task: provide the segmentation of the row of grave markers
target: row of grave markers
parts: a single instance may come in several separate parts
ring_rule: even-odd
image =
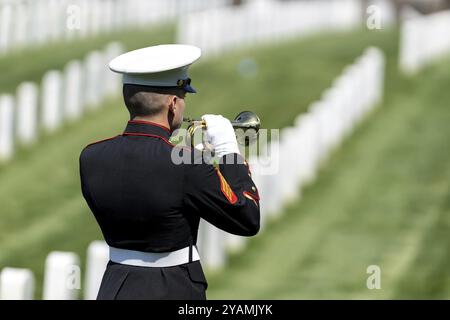
[[[258,156],[251,156],[248,160],[254,181],[260,194],[261,224],[262,230],[268,220],[283,212],[283,207],[288,203],[301,197],[301,189],[314,181],[321,166],[333,150],[337,148],[343,140],[351,134],[353,130],[373,108],[380,104],[383,96],[385,61],[383,53],[377,48],[372,47],[368,49],[333,82],[333,86],[325,91],[320,100],[311,104],[307,112],[298,115],[293,126],[282,129],[278,137],[272,133],[272,141],[266,145]],[[200,229],[198,246],[203,263],[210,268],[219,268],[225,265],[228,251],[243,250],[247,238],[227,234],[202,220]]]
[[[288,1],[261,0],[257,1],[250,1],[238,7],[214,8],[202,11],[189,13],[178,18],[177,37],[177,42],[199,46],[205,54],[219,54],[237,47],[251,46],[259,42],[271,42],[288,38],[306,36],[323,31],[338,30],[344,30],[361,25],[361,17],[362,9],[360,0],[327,0],[305,1]]]
[[[44,74],[41,85],[30,82],[24,82],[18,86],[15,96],[10,94],[0,94],[0,161],[8,161],[13,157],[16,146],[27,146],[36,142],[41,131],[51,133],[55,131],[65,122],[72,122],[78,120],[85,111],[96,109],[106,97],[116,94],[121,84],[121,78],[109,70],[107,66],[110,60],[124,52],[121,43],[112,42],[102,51],[94,51],[88,54],[83,61],[74,60],[67,63],[63,71],[51,70]]]
[[[42,298],[45,300],[74,300],[79,298],[81,286],[81,276],[80,259],[75,253],[67,252],[53,251],[46,257]],[[13,268],[5,267],[0,274],[0,299],[5,300],[31,300],[35,298],[34,294],[35,288],[35,279],[33,274],[30,270],[21,268]],[[84,298],[87,300],[92,300],[96,298],[107,263],[109,259],[109,248],[104,241],[93,241],[89,246],[87,250],[87,256],[86,273],[84,281]]]
[[[249,157],[249,162],[253,178],[261,196],[261,224],[262,230],[269,219],[281,213],[284,205],[289,202],[301,197],[301,189],[314,181],[322,164],[327,158],[366,116],[373,108],[380,104],[383,96],[385,59],[383,53],[377,48],[372,47],[368,49],[334,81],[332,87],[324,92],[320,100],[311,104],[307,112],[298,115],[293,126],[282,129],[278,140],[273,135],[271,141],[259,156]],[[70,252],[51,252],[46,259],[43,292],[43,299],[77,299],[79,295],[80,269],[78,256]],[[201,219],[198,243],[198,247],[203,265],[209,269],[217,269],[225,266],[228,252],[243,249],[246,243],[246,238],[227,234]],[[86,275],[84,285],[84,299],[95,299],[99,288],[109,255],[109,248],[104,241],[94,241],[88,248],[87,256]],[[29,269],[4,268],[0,276],[0,299],[34,299],[34,277]]]
[[[413,17],[405,19],[402,23],[400,37],[400,50],[399,65],[401,70],[407,74],[413,74],[419,71],[425,66],[439,58],[450,54],[450,10],[427,15],[423,15],[417,14]]]
[[[208,8],[224,6],[230,2],[226,0],[97,0],[0,0],[0,55],[22,48],[64,39],[69,40],[73,38],[91,36],[132,27],[140,27],[174,20],[179,15]]]

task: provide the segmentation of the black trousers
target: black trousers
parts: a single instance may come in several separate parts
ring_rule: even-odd
[[[180,300],[206,300],[206,295],[207,283],[199,260],[178,266],[160,268],[148,267],[141,267],[125,265],[109,261],[103,277],[97,300],[171,300],[175,299]]]

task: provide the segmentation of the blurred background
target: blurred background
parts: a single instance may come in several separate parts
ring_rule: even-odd
[[[218,113],[232,119],[243,109],[257,112],[265,129],[280,129],[278,164],[280,168],[274,175],[262,172],[255,163],[255,180],[260,188],[263,227],[259,235],[249,240],[227,236],[203,223],[199,248],[209,284],[208,299],[450,299],[450,125],[450,1],[438,0],[168,0],[0,0],[0,271],[0,299],[31,298],[91,299],[98,285],[103,249],[87,251],[93,240],[102,240],[101,233],[81,194],[78,161],[82,148],[92,142],[122,133],[129,118],[122,101],[120,79],[107,69],[109,60],[123,52],[162,43],[186,43],[202,47],[204,57],[189,69],[198,94],[187,96],[186,116],[198,117],[206,113]],[[68,293],[57,286],[69,276],[60,272],[53,251],[71,253],[61,259],[79,266],[81,285]],[[89,254],[100,267],[89,267]]]

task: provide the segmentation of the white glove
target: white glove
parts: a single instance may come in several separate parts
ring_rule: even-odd
[[[234,153],[240,154],[234,130],[230,121],[222,116],[220,115],[211,115],[207,114],[202,116],[202,120],[206,121],[206,137],[209,144],[211,144],[215,151],[217,157],[221,158],[223,156],[227,154]]]

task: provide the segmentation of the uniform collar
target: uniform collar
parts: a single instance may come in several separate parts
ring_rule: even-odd
[[[125,129],[124,133],[134,133],[147,134],[156,135],[161,137],[165,139],[169,139],[171,135],[171,131],[166,127],[162,125],[153,122],[141,120],[130,120],[127,125]]]

